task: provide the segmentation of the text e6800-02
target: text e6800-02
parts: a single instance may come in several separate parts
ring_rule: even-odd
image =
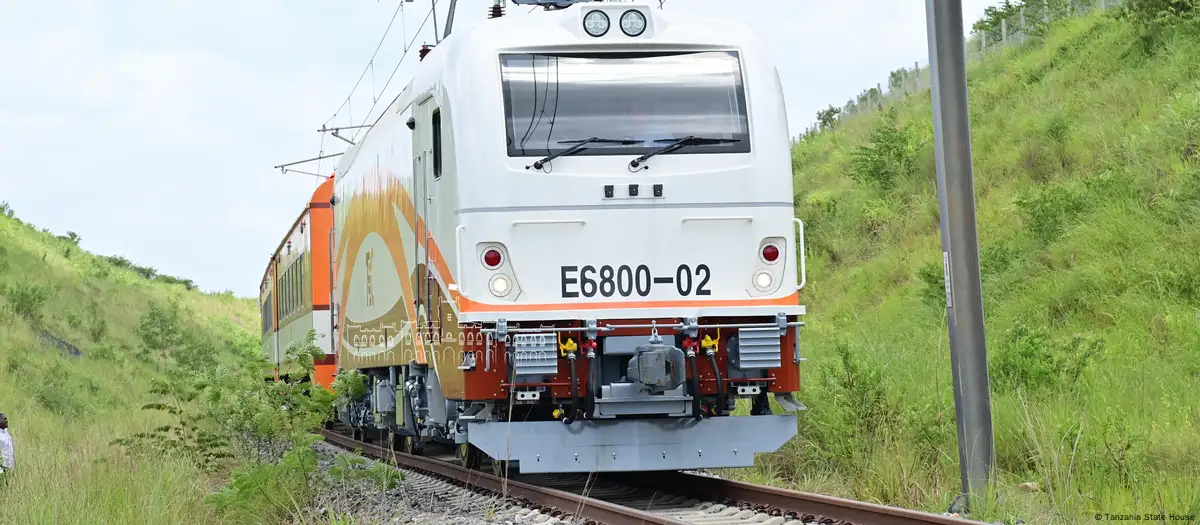
[[[712,273],[708,265],[700,264],[693,267],[684,263],[677,267],[673,276],[664,276],[654,277],[648,265],[642,264],[637,266],[623,265],[615,266],[603,265],[598,268],[592,265],[578,266],[560,266],[561,297],[565,298],[594,297],[598,295],[604,297],[629,297],[635,294],[641,297],[647,297],[655,285],[674,285],[675,291],[679,296],[710,296],[712,291],[708,288]]]

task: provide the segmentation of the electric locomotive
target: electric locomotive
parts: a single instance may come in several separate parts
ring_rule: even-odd
[[[753,466],[754,454],[774,451],[795,435],[800,354],[800,289],[804,286],[803,224],[794,217],[790,144],[779,77],[762,42],[745,26],[652,9],[647,3],[513,1],[545,7],[530,16],[505,16],[498,0],[489,19],[457,30],[423,50],[413,79],[339,162],[334,192],[334,312],[339,371],[364,374],[368,393],[339,409],[338,418],[369,440],[379,439],[414,454],[437,442],[455,447],[462,463],[474,467],[486,456],[495,468],[534,472],[644,471]],[[731,415],[739,399],[747,400],[749,415]]]

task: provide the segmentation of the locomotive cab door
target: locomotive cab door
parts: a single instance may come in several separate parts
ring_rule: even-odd
[[[433,357],[427,353],[435,345],[436,321],[440,313],[433,289],[436,284],[430,265],[429,249],[434,243],[434,223],[437,187],[436,180],[440,166],[440,131],[440,115],[434,98],[430,96],[419,103],[415,119],[417,123],[414,144],[414,156],[417,162],[414,180],[416,187],[414,207],[418,217],[416,234],[418,239],[417,266],[413,276],[418,318],[423,320],[418,326],[426,352],[423,359],[417,360],[423,364],[430,364]]]
[[[419,103],[415,117],[414,157],[417,161],[414,182],[416,186],[414,204],[418,218],[416,235],[420,245],[413,277],[419,322],[416,327],[419,331],[423,350],[418,352],[418,363],[428,366],[424,381],[426,396],[422,407],[427,411],[427,422],[436,425],[444,425],[449,414],[441,391],[438,364],[437,350],[442,335],[439,320],[443,312],[440,289],[431,267],[432,257],[429,252],[435,241],[437,206],[437,183],[441,169],[441,114],[433,97],[428,97]]]

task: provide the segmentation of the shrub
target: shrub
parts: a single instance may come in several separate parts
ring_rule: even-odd
[[[170,284],[176,284],[184,286],[187,290],[191,291],[196,290],[197,287],[193,281],[189,279],[181,278],[163,274],[158,274],[154,279],[154,280]]]
[[[1103,348],[1103,341],[1088,334],[1075,334],[1065,341],[1053,339],[1046,328],[1020,323],[1006,331],[991,356],[989,374],[999,387],[1008,389],[1045,392],[1058,390],[1076,384],[1086,369]]]
[[[173,300],[165,306],[151,304],[149,310],[142,318],[135,330],[141,342],[141,355],[146,358],[156,354],[165,358],[173,350],[183,345],[184,337],[182,322],[178,302]]]
[[[48,290],[44,287],[28,283],[21,283],[10,285],[3,291],[16,314],[32,322],[40,322],[42,317],[42,308],[49,296]]]
[[[74,246],[78,246],[81,241],[81,237],[75,232],[71,231],[67,231],[65,235],[57,236],[57,238],[65,241],[69,243]]]
[[[245,465],[234,471],[231,481],[218,492],[210,496],[209,500],[219,511],[238,522],[253,523],[283,522],[287,518],[299,517],[321,487],[317,485],[318,457],[310,445],[320,440],[319,436],[311,435],[300,441],[276,462]]]
[[[882,120],[870,133],[869,143],[858,147],[852,154],[851,177],[863,183],[873,183],[885,189],[890,189],[900,180],[909,176],[913,171],[916,160],[915,147],[916,143],[912,131],[908,125],[898,126],[898,117],[894,108],[890,108],[885,112]]]
[[[112,444],[124,446],[132,454],[176,455],[192,459],[198,468],[208,471],[215,470],[221,459],[233,456],[224,450],[226,439],[219,433],[203,428],[195,415],[186,411],[184,407],[197,397],[197,392],[178,382],[169,383],[161,380],[155,380],[150,393],[166,397],[165,400],[144,405],[141,409],[161,411],[167,413],[175,419],[175,423],[159,426],[148,432],[140,432],[128,438],[115,439]]]
[[[107,322],[100,310],[99,303],[93,298],[88,305],[88,322],[87,331],[90,338],[93,343],[100,343],[107,332]]]
[[[851,472],[859,472],[867,468],[874,452],[886,446],[889,436],[901,414],[888,394],[883,380],[884,374],[878,361],[858,355],[848,342],[838,341],[834,349],[837,355],[819,366],[819,379],[814,396],[818,396],[823,409],[810,420],[802,419],[803,431],[811,451],[828,465]]]
[[[106,343],[99,344],[88,352],[87,356],[92,359],[111,361],[119,361],[121,358],[121,352],[117,351],[119,347],[114,343],[110,342],[104,342]]]
[[[1050,242],[1061,233],[1066,223],[1084,210],[1085,202],[1082,196],[1075,192],[1061,187],[1056,186],[1018,199],[1016,205],[1025,213],[1029,229],[1039,241]]]
[[[1121,14],[1136,23],[1154,28],[1166,25],[1172,25],[1178,22],[1195,20],[1200,9],[1200,0],[1126,0],[1121,8]]]

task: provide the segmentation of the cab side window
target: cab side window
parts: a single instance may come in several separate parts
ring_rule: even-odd
[[[443,168],[442,161],[442,130],[440,109],[432,111],[432,128],[433,158],[434,178],[437,179],[441,177]]]

